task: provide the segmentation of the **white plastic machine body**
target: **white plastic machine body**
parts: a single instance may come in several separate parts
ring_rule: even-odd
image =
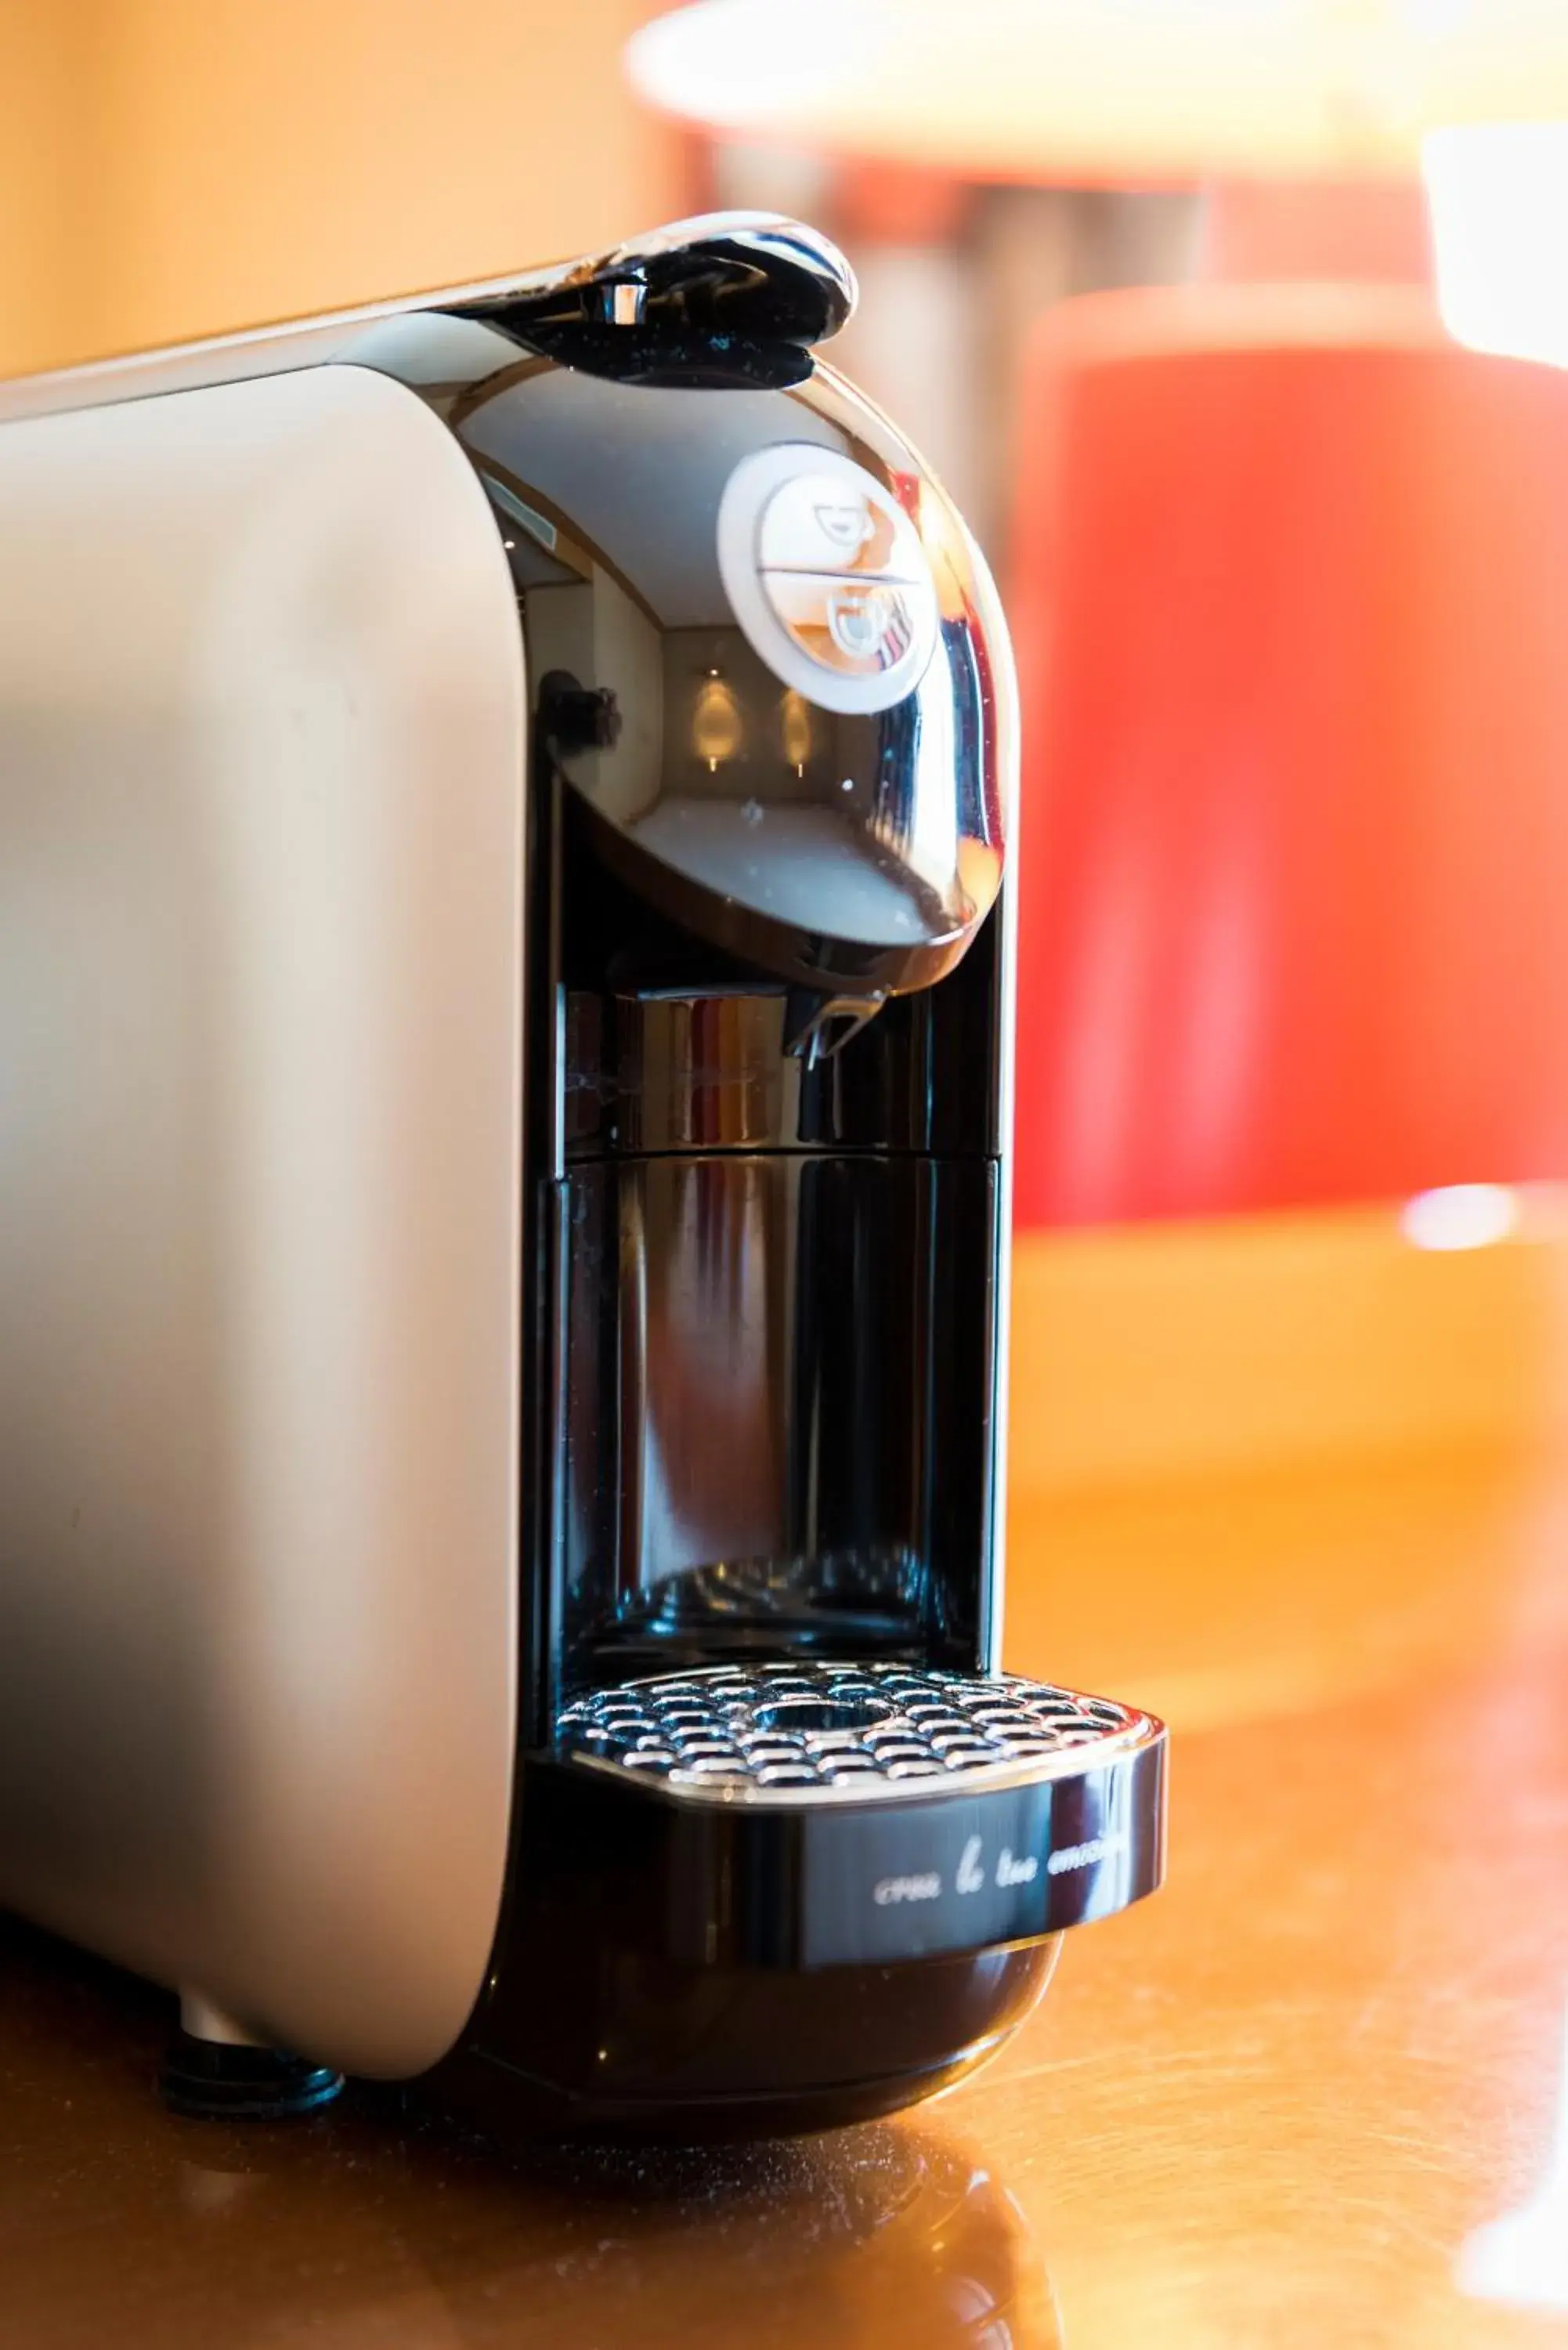
[[[515,600],[492,511],[467,457],[417,393],[368,368],[330,364],[0,424],[0,1902],[216,2007],[256,2036],[367,2074],[406,2075],[442,2055],[472,2008],[493,1939],[504,1869],[515,1716],[524,675]],[[140,387],[133,370],[81,380],[96,396]]]

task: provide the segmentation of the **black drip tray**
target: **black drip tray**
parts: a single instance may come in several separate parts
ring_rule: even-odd
[[[601,1688],[569,1704],[557,1721],[557,1752],[632,1773],[683,1799],[765,1804],[874,1800],[948,1794],[961,1782],[967,1792],[1082,1773],[1147,1744],[1158,1728],[1137,1710],[1042,1682],[1012,1677],[977,1677],[899,1664],[811,1662],[697,1670]]]
[[[557,1919],[580,1911],[595,1946],[613,1941],[689,1962],[805,1967],[875,1963],[1036,1939],[1134,1901],[1158,1884],[1164,1866],[1165,1728],[1137,1710],[1037,1681],[847,1660],[722,1667],[630,1680],[582,1694],[561,1713],[552,1752],[529,1759],[521,1814],[536,1855],[525,1871]]]

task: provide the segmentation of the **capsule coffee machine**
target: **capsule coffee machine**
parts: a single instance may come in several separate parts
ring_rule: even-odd
[[[534,277],[12,386],[0,429],[0,1901],[180,1992],[166,2091],[186,2111],[276,2112],[320,2102],[345,2072],[407,2082],[492,2121],[609,2133],[772,2133],[876,2114],[943,2086],[992,2049],[1044,1987],[1060,1930],[1147,1894],[1162,1872],[1164,1731],[1137,1710],[998,1674],[1012,952],[1006,859],[1015,764],[1009,650],[991,581],[959,517],[892,426],[811,355],[849,313],[853,280],[821,239],[771,216],[714,216]]]

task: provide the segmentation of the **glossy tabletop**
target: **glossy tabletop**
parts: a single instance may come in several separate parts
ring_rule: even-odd
[[[1568,2345],[1568,2150],[1559,2125],[1568,1975],[1568,1473],[1453,1445],[1385,1461],[1130,1484],[1093,1496],[1024,1492],[1013,1509],[1010,1662],[1025,1670],[1095,1678],[1173,1719],[1172,1878],[1157,1900],[1071,1938],[1046,2002],[990,2071],[900,2123],[724,2156],[504,2154],[444,2136],[364,2094],[315,2122],[248,2131],[166,2117],[151,2091],[167,2012],[159,1997],[15,1931],[0,1943],[0,2339],[12,2350],[313,2344],[379,2350],[511,2345],[641,2350],[643,2345]]]

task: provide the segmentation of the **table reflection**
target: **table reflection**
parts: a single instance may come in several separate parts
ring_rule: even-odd
[[[452,2350],[601,2344],[626,2350],[744,2345],[760,2350],[1049,2350],[1062,2339],[1050,2286],[1019,2206],[976,2151],[926,2119],[724,2152],[497,2152],[414,2124],[397,2099],[364,2091],[314,2123],[248,2130],[172,2120],[157,2107],[151,2085],[166,2016],[156,1995],[9,1927],[0,1933],[0,2264],[10,2306],[35,2313],[28,2350],[112,2339],[119,2350],[175,2350],[186,2343],[244,2350],[307,2339],[320,2350]]]

